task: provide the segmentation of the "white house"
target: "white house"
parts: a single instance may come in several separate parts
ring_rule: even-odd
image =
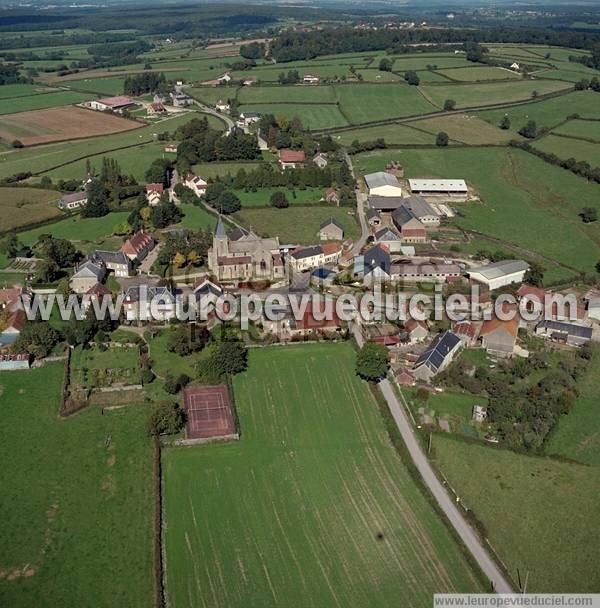
[[[319,77],[313,75],[307,74],[303,76],[303,83],[306,84],[318,84],[320,80]]]
[[[396,176],[386,172],[378,172],[366,175],[363,177],[369,190],[369,196],[400,197],[402,194],[402,189]]]
[[[515,62],[511,64],[510,68],[513,70],[519,71],[520,69],[520,65],[516,62]]]
[[[219,100],[215,106],[215,108],[218,112],[227,113],[230,111],[230,104],[221,100]]]
[[[86,191],[81,191],[70,194],[64,195],[60,198],[58,202],[58,206],[62,209],[71,210],[77,209],[86,204],[88,199],[88,195]]]
[[[207,187],[207,182],[195,174],[190,172],[186,176],[184,181],[184,185],[192,190],[196,196],[200,197],[204,195]]]
[[[325,265],[338,263],[341,253],[342,248],[340,244],[333,243],[331,244],[319,245],[307,247],[299,248],[293,251],[290,255],[289,263],[291,268],[295,271],[301,272],[307,270],[313,269]]]
[[[164,191],[164,185],[157,183],[151,183],[146,185],[146,198],[150,206],[154,206],[158,205],[161,199],[162,195]]]
[[[523,282],[526,273],[530,266],[524,260],[503,260],[479,267],[470,269],[467,272],[468,277],[473,281],[486,286],[492,291],[510,284]]]

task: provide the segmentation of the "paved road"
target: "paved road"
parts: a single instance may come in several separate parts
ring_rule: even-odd
[[[476,533],[464,517],[436,475],[417,438],[404,408],[400,403],[389,380],[385,379],[380,382],[379,387],[386,401],[413,462],[439,506],[443,511],[457,533],[490,582],[491,587],[498,593],[513,593],[512,588],[480,540]],[[364,340],[357,326],[353,323],[352,330],[353,334],[359,346],[363,346]]]
[[[229,116],[222,114],[211,108],[194,99],[194,103],[200,108],[202,112],[213,115],[222,120],[227,124],[227,129],[226,134],[229,134],[235,125],[233,120]]]
[[[358,190],[356,191],[357,205],[357,212],[361,229],[361,236],[355,243],[352,249],[352,255],[358,255],[365,244],[370,234],[365,214],[365,205],[367,200],[367,196]],[[352,160],[348,153],[344,151],[344,157],[353,177],[356,182],[356,175],[354,169]]]

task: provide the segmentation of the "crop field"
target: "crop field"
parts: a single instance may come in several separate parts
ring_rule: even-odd
[[[270,208],[246,208],[235,214],[235,218],[245,226],[251,226],[254,232],[262,236],[279,236],[282,243],[305,244],[313,244],[318,241],[318,236],[320,225],[331,217],[336,218],[342,225],[344,229],[344,239],[358,237],[360,229],[354,216],[354,212],[342,207],[309,206],[303,207],[290,205],[290,207],[284,209]]]
[[[418,127],[419,123],[401,124],[390,123],[392,124],[381,125],[354,129],[332,134],[333,138],[342,145],[350,145],[354,140],[363,141],[372,141],[381,138],[385,139],[386,145],[421,144],[435,144],[435,136],[429,133],[425,133],[410,126],[413,124]]]
[[[581,120],[572,120],[558,127],[552,131],[553,134],[562,135],[578,138],[597,141],[600,144],[600,121],[593,121]]]
[[[545,448],[547,453],[575,460],[582,463],[600,467],[600,412],[597,406],[598,402],[597,394],[598,380],[600,376],[600,356],[596,353],[583,378],[579,379],[577,384],[578,394],[576,401],[569,414],[561,418],[557,427],[546,444]]]
[[[441,108],[446,99],[452,99],[456,101],[458,107],[474,107],[485,105],[518,101],[531,99],[534,91],[541,95],[568,89],[570,85],[564,82],[545,80],[532,81],[528,80],[518,80],[509,84],[501,82],[489,83],[442,85],[427,85],[420,87],[427,96]]]
[[[295,102],[304,103],[336,103],[336,95],[333,86],[328,85],[322,86],[294,85],[290,86],[260,87],[260,86],[243,87],[239,92],[237,97],[239,104],[264,103],[291,103]]]
[[[0,455],[4,466],[0,470],[2,517],[0,521],[0,597],[3,605],[18,608],[34,606],[80,606],[88,604],[91,597],[95,606],[119,605],[134,608],[145,608],[152,604],[152,449],[144,428],[146,409],[133,407],[101,415],[100,409],[88,409],[67,420],[58,420],[63,372],[62,364],[48,364],[37,370],[4,372],[0,378],[1,391],[0,404],[5,435],[0,447]]]
[[[596,167],[600,166],[600,143],[593,143],[576,139],[557,136],[551,134],[535,142],[534,147],[545,152],[555,154],[561,159],[575,158],[578,160],[587,161],[592,167]]]
[[[60,107],[50,109],[22,112],[0,116],[0,138],[10,142],[16,139],[20,140],[25,146],[74,139],[80,139],[100,135],[117,133],[142,127],[140,123],[116,116],[76,107]]]
[[[72,91],[58,91],[48,93],[32,95],[27,97],[11,98],[0,99],[0,115],[54,107],[80,103],[91,99],[93,95]]]
[[[520,75],[510,70],[498,67],[471,67],[469,68],[455,68],[440,70],[438,72],[451,79],[459,81],[474,82],[492,80],[510,80],[521,79]]]
[[[296,117],[301,118],[302,124],[310,130],[315,130],[345,126],[349,124],[336,104],[307,104],[281,103],[279,104],[247,104],[240,106],[240,111],[246,112],[251,111],[259,112],[263,114],[270,113],[276,116],[282,116],[290,119]]]
[[[2,210],[0,224],[0,231],[7,231],[40,221],[60,216],[61,212],[53,203],[57,202],[61,195],[60,192],[35,188],[0,188],[0,209]]]
[[[347,345],[308,345],[300,347],[257,349],[250,353],[249,371],[235,378],[234,391],[242,435],[240,442],[165,451],[163,468],[165,492],[167,592],[171,607],[198,606],[228,607],[289,605],[290,598],[302,597],[302,606],[429,606],[432,592],[443,590],[478,590],[480,586],[451,537],[418,490],[389,443],[369,389],[354,374],[354,351]],[[274,368],[284,371],[273,381]]]
[[[512,139],[517,138],[514,134],[508,131],[504,131],[494,126],[475,116],[471,116],[464,114],[455,114],[455,115],[435,117],[408,123],[407,124],[417,129],[421,129],[435,135],[440,132],[446,132],[453,141],[475,145],[483,145],[506,144]]]
[[[42,173],[58,166],[96,155],[101,155],[108,151],[135,145],[139,143],[148,143],[153,141],[153,133],[168,131],[172,133],[180,126],[197,117],[203,115],[198,113],[185,113],[136,130],[87,140],[49,144],[2,153],[0,153],[0,178],[27,171]]]
[[[365,85],[337,85],[336,88],[342,113],[347,117],[351,124],[359,124],[367,122],[399,117],[414,116],[425,113],[437,111],[422,95],[417,88],[406,85],[370,85]]]
[[[364,174],[382,169],[391,160],[400,160],[408,175],[419,177],[462,178],[475,187],[483,202],[460,205],[461,212],[464,216],[454,221],[463,228],[476,230],[525,248],[577,269],[592,272],[600,256],[600,227],[590,224],[583,224],[578,214],[584,206],[597,206],[597,186],[562,169],[548,164],[528,153],[511,148],[465,149],[456,148],[447,150],[405,150],[362,154],[355,158],[355,168]],[[544,226],[544,231],[531,230],[531,226]]]
[[[528,592],[596,592],[600,583],[600,577],[597,566],[600,556],[600,530],[597,525],[598,512],[597,489],[600,482],[600,468],[560,462],[547,458],[527,456],[483,445],[468,443],[435,434],[433,444],[434,457],[438,466],[458,493],[462,502],[484,526],[485,534],[516,581],[518,567],[522,578],[528,573]]]
[[[564,121],[571,115],[578,114],[583,118],[600,118],[600,104],[598,104],[598,94],[591,91],[577,91],[559,97],[533,102],[510,108],[478,112],[476,115],[493,124],[498,125],[504,116],[508,116],[511,122],[511,130],[516,132],[530,120],[536,121],[538,127],[552,128]]]

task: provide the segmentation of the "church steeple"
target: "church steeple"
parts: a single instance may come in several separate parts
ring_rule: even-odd
[[[226,233],[224,225],[222,219],[221,215],[219,215],[217,224],[215,229],[215,233],[214,233],[216,238],[226,238]]]

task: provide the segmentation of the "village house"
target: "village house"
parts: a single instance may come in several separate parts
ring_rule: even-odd
[[[5,325],[0,334],[0,347],[5,347],[13,344],[18,338],[26,323],[27,319],[25,312],[21,309],[16,309],[9,317]]]
[[[332,217],[325,221],[321,224],[319,232],[319,236],[321,240],[343,240],[344,236],[344,230],[342,224],[335,218]]]
[[[496,317],[484,322],[480,331],[480,338],[483,346],[488,354],[501,358],[512,358],[515,352],[516,341],[518,333],[519,324],[519,320],[516,315],[512,320],[502,320]]]
[[[231,110],[230,104],[221,100],[220,100],[215,104],[215,109],[219,112],[223,113],[227,113]]]
[[[384,227],[374,233],[374,243],[378,245],[384,245],[392,253],[399,253],[402,249],[402,238],[396,231],[389,227]]]
[[[412,194],[430,197],[435,196],[444,196],[450,198],[457,198],[462,199],[468,196],[468,187],[465,181],[461,179],[408,179],[409,187]]]
[[[392,213],[392,219],[393,223],[399,231],[403,242],[406,243],[425,243],[428,239],[427,233],[424,225],[407,207],[400,207]]]
[[[379,213],[376,209],[369,208],[366,212],[366,217],[367,223],[373,228],[381,226],[381,217]]]
[[[160,203],[162,196],[164,192],[164,185],[161,183],[151,183],[146,185],[146,198],[150,206],[156,206]]]
[[[320,169],[324,169],[328,164],[328,160],[327,155],[321,152],[319,152],[312,158],[312,162],[317,165]]]
[[[177,153],[178,148],[177,144],[168,144],[164,147],[164,151],[167,153]]]
[[[461,348],[462,344],[459,338],[450,331],[439,334],[419,357],[414,365],[412,372],[413,376],[418,379],[429,383],[436,375],[448,367]]]
[[[116,277],[127,277],[133,275],[133,268],[131,260],[123,251],[109,251],[95,250],[90,253],[89,258],[90,261],[97,265],[103,265],[106,270],[113,272]]]
[[[467,270],[467,274],[470,279],[475,282],[484,285],[491,291],[515,283],[521,283],[524,279],[526,273],[530,266],[524,260],[502,260],[487,265],[474,268]]]
[[[171,290],[167,287],[162,287],[144,284],[128,287],[123,293],[123,308],[126,321],[168,321],[175,317],[176,311],[176,301],[175,296]]]
[[[88,291],[83,294],[82,305],[86,311],[93,305],[91,300],[96,300],[100,303],[106,297],[112,298],[112,293],[106,286],[101,283],[95,283]]]
[[[163,103],[157,102],[152,102],[147,107],[147,115],[152,117],[166,114],[167,110]]]
[[[368,286],[378,283],[386,282],[390,280],[391,261],[389,250],[383,245],[376,245],[367,251],[362,255],[354,257],[354,276],[362,280],[364,284]]]
[[[114,97],[109,97],[96,100],[92,100],[86,103],[85,105],[94,110],[101,111],[110,111],[121,114],[125,111],[137,107],[137,103],[132,99],[126,96],[116,96]]]
[[[248,128],[253,124],[259,122],[261,118],[261,113],[255,112],[241,112],[238,119],[237,124],[242,128]]]
[[[280,253],[279,241],[278,237],[270,238],[261,238],[251,233],[242,238],[231,240],[226,233],[222,219],[219,217],[213,238],[213,244],[208,253],[208,266],[219,281],[243,281],[255,279],[260,279],[273,281],[283,279],[285,275],[284,263]]]
[[[411,344],[422,342],[424,340],[429,336],[429,331],[426,322],[413,319],[408,319],[404,324],[404,331],[401,335],[402,340]]]
[[[72,210],[77,209],[88,203],[88,195],[87,191],[80,191],[69,194],[66,194],[61,197],[58,202],[58,207],[64,210]]]
[[[402,197],[402,188],[397,178],[392,174],[385,172],[377,172],[375,173],[365,175],[364,178],[366,184],[369,192],[369,196],[392,197]]]
[[[453,333],[458,336],[465,347],[472,346],[475,344],[478,334],[476,326],[472,323],[466,320],[455,323],[453,327]]]
[[[295,168],[299,165],[302,165],[306,160],[305,152],[303,150],[299,150],[281,149],[279,152],[279,162],[283,170],[284,169],[291,168]]]
[[[198,176],[193,173],[189,172],[186,176],[184,180],[184,185],[192,190],[192,191],[197,197],[201,197],[205,194],[208,184],[205,180]]]
[[[75,272],[71,278],[69,285],[72,291],[77,294],[83,294],[90,290],[95,285],[104,281],[106,274],[106,268],[101,264],[97,264],[88,260],[77,267]]]
[[[29,297],[27,290],[21,286],[0,289],[0,311],[8,311],[12,312],[23,308],[22,298]]]
[[[263,330],[266,334],[275,335],[279,341],[286,342],[301,338],[309,338],[321,336],[332,338],[342,335],[344,331],[342,322],[335,309],[335,304],[330,300],[327,305],[324,300],[319,300],[315,309],[311,300],[302,312],[302,317],[298,320],[294,316],[290,306],[278,307],[276,312],[280,313],[280,319],[270,319],[265,315],[261,321]]]
[[[407,209],[427,228],[437,228],[440,224],[440,216],[426,200],[420,196],[416,195],[412,195],[401,200],[401,206]]]
[[[171,104],[176,107],[184,107],[193,104],[193,99],[180,89],[179,91],[171,92],[169,95],[171,99]]]
[[[513,62],[510,67],[513,70],[518,71],[520,70],[520,66],[517,62]]]
[[[310,84],[315,85],[313,84],[318,84],[320,80],[318,76],[310,75],[311,74],[308,74],[304,75],[302,80],[303,84]]]
[[[121,247],[120,251],[124,253],[131,261],[142,261],[153,248],[154,250],[155,242],[153,237],[148,231],[140,230],[130,237]]]
[[[461,269],[458,265],[452,264],[446,264],[411,261],[392,264],[390,272],[393,281],[406,282],[426,282],[443,283],[455,280],[461,277]]]
[[[340,199],[340,194],[338,189],[334,187],[330,187],[325,189],[324,196],[323,200],[328,203],[334,204],[339,206],[341,198]]]
[[[320,245],[299,248],[291,252],[289,256],[289,263],[290,267],[293,271],[300,272],[313,269],[320,266],[338,263],[342,249],[340,245],[335,243]]]
[[[536,335],[547,337],[556,342],[564,343],[570,346],[578,347],[584,345],[592,339],[593,332],[592,328],[578,324],[560,321],[547,320],[543,320],[536,326],[535,331]]]
[[[192,288],[195,299],[196,312],[200,320],[216,320],[215,313],[216,307],[218,300],[224,293],[223,287],[217,282],[212,280],[206,275],[197,279]]]

